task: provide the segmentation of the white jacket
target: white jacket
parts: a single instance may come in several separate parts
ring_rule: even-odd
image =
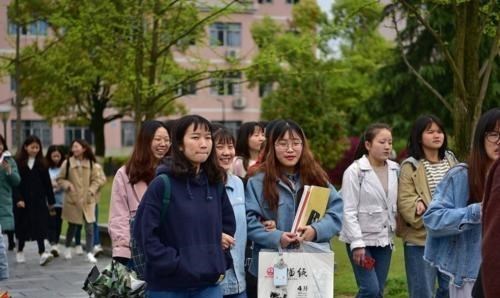
[[[396,228],[396,220],[398,184],[399,165],[392,161],[388,160],[388,196],[385,192],[379,179],[371,166],[367,157],[364,156],[350,165],[343,175],[342,192],[341,196],[344,202],[343,225],[340,235],[340,240],[350,244],[351,250],[361,247],[372,246],[383,246],[392,245],[394,233]]]

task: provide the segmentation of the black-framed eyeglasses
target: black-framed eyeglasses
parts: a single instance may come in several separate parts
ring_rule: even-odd
[[[489,131],[491,132],[486,132],[485,136],[487,141],[493,143],[498,143],[498,142],[500,139],[500,131]]]

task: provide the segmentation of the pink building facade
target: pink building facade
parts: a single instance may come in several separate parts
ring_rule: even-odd
[[[268,16],[277,21],[286,23],[291,18],[292,6],[297,0],[253,0],[245,11],[222,17],[205,28],[207,43],[190,47],[186,55],[175,54],[176,60],[181,64],[189,65],[192,61],[191,56],[202,57],[218,68],[223,68],[227,57],[236,57],[242,61],[243,65],[249,65],[258,48],[251,37],[250,28],[254,22],[261,20],[264,16]],[[201,115],[212,121],[224,122],[230,129],[236,130],[242,122],[260,120],[260,105],[264,89],[256,87],[251,89],[245,84],[238,85],[233,82],[246,80],[243,74],[236,73],[231,77],[217,82],[218,88],[205,88],[177,99],[184,103],[189,113]],[[73,138],[85,138],[92,143],[92,136],[88,127],[79,127],[69,126],[59,123],[50,124],[33,110],[32,106],[28,105],[22,109],[23,136],[34,134],[41,138],[45,148],[51,144],[69,144]],[[135,128],[130,119],[119,119],[105,125],[106,155],[120,155],[127,154],[134,142]],[[12,137],[15,124],[15,112],[12,103],[15,96],[14,87],[15,82],[8,76],[0,76],[0,112],[7,116],[0,126],[0,133],[4,133],[4,122],[8,145],[12,146]],[[15,28],[9,24],[7,13],[7,7],[10,0],[0,0],[0,55],[15,55]],[[46,23],[38,22],[27,27],[21,36],[21,44],[25,45],[42,40],[48,35]],[[9,115],[1,112],[11,106],[11,111]]]

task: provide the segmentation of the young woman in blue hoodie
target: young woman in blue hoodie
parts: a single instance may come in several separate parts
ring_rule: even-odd
[[[181,118],[176,122],[172,140],[172,152],[166,163],[158,168],[156,177],[150,184],[138,208],[135,221],[134,234],[140,249],[144,252],[146,260],[145,277],[147,284],[147,297],[155,298],[188,297],[223,297],[219,283],[223,280],[225,271],[232,267],[232,260],[228,249],[223,249],[222,238],[223,233],[230,237],[234,237],[236,227],[233,209],[224,188],[225,173],[217,164],[212,137],[212,127],[209,121],[197,115],[189,115]],[[167,175],[170,186],[170,197],[162,215],[166,184],[162,175]]]
[[[281,120],[274,124],[265,148],[265,158],[256,174],[248,180],[246,194],[247,230],[249,240],[253,241],[252,259],[249,270],[254,280],[257,276],[259,251],[264,248],[274,249],[285,248],[303,241],[327,242],[341,230],[341,222],[343,206],[342,200],[335,188],[329,183],[327,175],[318,162],[314,158],[309,146],[304,132],[298,124],[290,120]],[[291,231],[296,212],[300,199],[300,193],[304,185],[313,185],[331,188],[325,216],[321,219],[310,225],[299,227],[297,235]],[[263,220],[274,220],[276,224],[276,229],[272,231],[266,229]],[[252,278],[248,282],[256,283]]]

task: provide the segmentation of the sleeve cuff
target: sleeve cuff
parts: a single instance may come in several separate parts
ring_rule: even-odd
[[[352,242],[351,241],[350,247],[351,251],[352,251],[357,248],[364,248],[366,246],[363,240],[357,240]]]

